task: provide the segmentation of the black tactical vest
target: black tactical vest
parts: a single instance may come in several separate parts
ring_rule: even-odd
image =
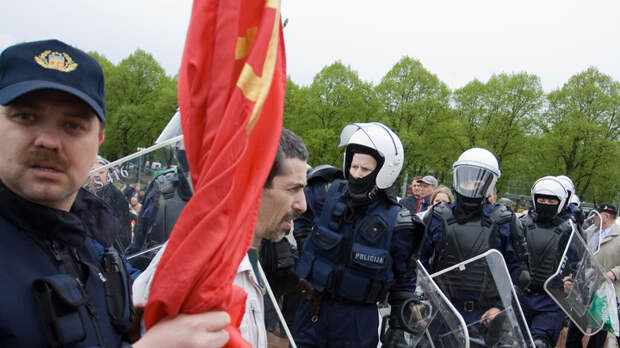
[[[544,292],[544,283],[557,269],[568,239],[572,230],[570,223],[568,219],[556,226],[550,225],[547,226],[535,223],[530,215],[525,215],[520,218],[526,228],[526,235],[528,248],[530,256],[530,264],[531,282],[530,289],[537,292]]]
[[[480,220],[469,221],[463,224],[458,224],[450,206],[446,204],[439,204],[433,208],[433,216],[441,221],[438,231],[441,235],[440,246],[435,251],[431,267],[433,273],[447,268],[481,254],[496,247],[496,239],[499,229],[498,217],[488,217],[482,214]],[[456,272],[450,272],[443,276],[440,285],[451,299],[460,298],[462,293],[479,294],[480,301],[491,303],[496,300],[497,292],[486,266],[482,263],[472,263],[467,272],[467,277],[462,277]]]

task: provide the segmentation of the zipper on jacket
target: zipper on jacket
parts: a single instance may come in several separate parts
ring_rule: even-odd
[[[99,344],[101,348],[105,348],[105,344],[103,340],[97,320],[96,314],[96,310],[89,300],[82,281],[78,278],[75,278],[83,295],[87,300],[85,306],[90,318],[94,328]]]

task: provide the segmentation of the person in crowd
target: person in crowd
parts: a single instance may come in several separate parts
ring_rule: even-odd
[[[502,252],[513,280],[517,281],[520,288],[526,288],[529,282],[527,250],[522,229],[513,213],[502,207],[497,207],[489,203],[487,199],[501,174],[496,157],[488,150],[481,148],[471,148],[462,153],[453,166],[453,182],[456,198],[454,204],[440,203],[433,208],[432,217],[427,226],[428,230],[421,255],[421,261],[432,273],[442,270],[494,248]],[[484,282],[479,273],[473,273],[467,277],[459,280],[453,286],[460,292],[446,294],[468,323],[487,320],[492,321],[500,311],[492,299],[483,299],[479,289]]]
[[[531,283],[527,290],[520,293],[519,299],[526,319],[533,337],[536,348],[553,348],[559,337],[563,324],[564,312],[545,291],[544,284],[556,271],[562,259],[563,253],[572,231],[572,227],[568,218],[562,214],[562,209],[568,198],[568,194],[559,180],[551,176],[546,176],[536,181],[531,190],[533,209],[519,218],[525,228],[526,237],[530,260]]]
[[[617,222],[617,210],[616,206],[610,203],[603,203],[598,206],[597,210],[601,216],[601,220],[602,229],[600,239],[600,250],[594,255],[594,259],[607,271],[606,275],[613,283],[617,299],[620,294],[620,226]],[[566,347],[573,347],[580,346],[583,335],[581,331],[572,323],[570,323],[567,336]],[[607,331],[603,330],[589,337],[588,348],[602,348],[607,337]]]
[[[105,201],[112,209],[113,214],[117,218],[120,225],[120,230],[119,237],[115,243],[115,247],[119,250],[123,250],[128,246],[132,239],[131,224],[133,217],[128,209],[129,203],[122,191],[115,186],[112,180],[114,176],[109,174],[109,169],[96,172],[89,177],[89,191],[90,191]],[[97,160],[90,170],[92,171],[111,163],[101,156],[97,156]]]
[[[439,185],[432,193],[430,199],[431,206],[425,211],[416,214],[423,220],[426,226],[429,222],[432,215],[432,208],[440,203],[452,203],[454,200],[453,194],[449,188],[443,185]]]
[[[389,323],[390,328],[384,346],[393,348],[405,343],[404,326],[399,315],[402,304],[413,295],[415,287],[415,261],[424,233],[423,223],[407,209],[399,206],[392,186],[401,171],[404,158],[403,147],[397,135],[385,125],[375,122],[349,124],[341,131],[340,146],[346,145],[342,172],[345,179],[332,181],[318,180],[306,191],[312,194],[307,201],[308,211],[315,219],[300,218],[295,221],[295,234],[299,246],[303,245],[296,271],[301,279],[306,297],[300,305],[294,322],[293,337],[298,347],[376,347],[378,343],[378,329],[379,325],[377,303],[389,296],[392,312]],[[306,237],[297,230],[308,231]]]
[[[306,185],[306,176],[308,152],[301,138],[291,131],[283,128],[275,160],[264,186],[255,227],[255,232],[251,247],[239,266],[233,283],[242,288],[247,294],[245,314],[242,319],[240,329],[242,336],[254,347],[267,348],[267,334],[265,326],[265,314],[263,298],[264,287],[257,272],[258,249],[263,239],[277,243],[291,229],[294,219],[306,211],[306,202],[303,189]],[[133,286],[133,297],[134,303],[142,303],[147,301],[150,290],[150,286],[160,259],[165,249],[165,245],[155,256],[152,261],[135,282]]]
[[[440,203],[451,203],[455,200],[454,199],[452,192],[448,187],[443,185],[439,185],[433,192],[430,199],[432,207]]]
[[[129,210],[132,215],[133,219],[137,219],[142,207],[142,204],[139,203],[139,195],[136,191],[131,197],[129,203]]]
[[[426,211],[431,205],[431,196],[433,192],[438,185],[438,182],[436,178],[430,175],[428,175],[418,180],[418,184],[420,188],[420,193],[418,201],[418,205],[416,209],[416,213]]]
[[[407,196],[399,201],[400,205],[408,209],[412,214],[417,212],[421,193],[421,187],[418,181],[423,177],[419,176],[414,176],[411,182],[411,188],[412,194]]]
[[[114,347],[129,346],[126,336],[132,323],[132,312],[128,276],[124,264],[111,244],[120,230],[113,213],[103,201],[81,187],[96,160],[99,147],[104,139],[105,109],[103,70],[91,56],[58,40],[46,40],[19,44],[6,48],[0,55],[0,162],[0,256],[3,266],[0,271],[1,290],[0,303],[0,347],[61,347],[83,346]],[[132,347],[221,347],[229,340],[225,329],[231,319],[225,311],[191,315],[182,315],[159,323],[134,343]],[[102,256],[95,251],[95,241],[105,248]]]

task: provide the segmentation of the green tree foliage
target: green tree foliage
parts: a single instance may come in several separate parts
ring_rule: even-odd
[[[309,87],[300,88],[289,81],[287,88],[287,98],[292,99],[285,103],[284,124],[303,138],[310,151],[310,163],[314,165],[329,163],[327,164],[338,165],[342,160],[342,149],[337,148],[338,137],[341,129],[347,124],[353,122],[359,122],[371,118],[374,96],[371,85],[360,80],[357,72],[337,61],[331,65],[324,68],[317,74]]]
[[[539,77],[525,73],[503,74],[493,75],[486,84],[475,80],[454,92],[454,107],[459,117],[461,134],[457,139],[461,151],[475,146],[487,148],[496,155],[504,176],[516,180],[536,180],[527,176],[532,172],[519,160],[528,152],[527,148],[528,136],[533,130],[533,123],[539,116],[544,100],[544,95]]]
[[[403,173],[432,173],[441,178],[445,177],[447,173],[444,166],[448,158],[453,158],[450,130],[445,126],[453,124],[454,114],[450,112],[449,104],[450,100],[450,91],[446,84],[442,82],[434,75],[424,68],[420,62],[409,57],[402,57],[383,78],[375,89],[378,97],[383,107],[381,119],[397,133],[403,143],[405,154]],[[444,141],[435,142],[436,138],[443,138]]]
[[[310,152],[312,165],[327,163],[338,166],[342,163],[342,149],[335,147],[339,132],[346,123],[379,121],[388,125],[400,136],[405,149],[405,160],[401,180],[406,176],[433,174],[443,183],[450,185],[452,164],[463,150],[473,147],[489,148],[499,159],[502,176],[498,184],[500,193],[507,192],[527,194],[534,181],[542,176],[566,174],[576,180],[577,190],[586,199],[599,202],[603,200],[616,201],[620,189],[613,179],[620,168],[616,158],[620,158],[618,120],[620,109],[618,82],[592,68],[571,78],[562,89],[545,96],[539,77],[524,72],[495,74],[485,82],[474,80],[453,92],[436,76],[424,68],[420,62],[409,57],[402,57],[375,87],[360,80],[358,74],[340,62],[327,66],[317,74],[309,87],[299,87],[289,80],[286,93],[284,125],[302,136]]]
[[[284,106],[284,126],[299,134],[304,140],[310,153],[309,163],[313,165],[326,164],[341,166],[343,149],[337,147],[339,132],[347,123],[380,121],[387,124],[400,136],[405,149],[405,160],[401,177],[431,174],[450,187],[452,164],[463,150],[473,147],[489,148],[499,159],[502,176],[498,184],[500,193],[506,192],[528,194],[532,183],[541,176],[566,174],[574,180],[582,199],[595,202],[610,201],[618,203],[620,186],[615,178],[620,169],[620,83],[592,67],[571,77],[563,87],[545,95],[538,77],[524,72],[495,74],[485,82],[475,80],[452,92],[438,77],[427,70],[419,61],[405,56],[391,68],[376,86],[361,80],[357,72],[339,61],[325,67],[316,75],[309,86],[299,86],[288,78]],[[102,154],[112,160],[135,152],[137,147],[151,146],[177,107],[176,79],[166,76],[162,68],[149,53],[138,50],[116,65],[98,53],[91,53],[101,64],[106,80],[106,139],[101,149]]]
[[[97,53],[91,53],[102,66],[105,78],[106,98],[106,138],[100,149],[100,153],[107,158],[113,160],[135,152],[138,147],[148,147],[152,144],[177,108],[176,85],[176,80],[166,76],[163,69],[150,54],[139,49],[115,66],[103,56]]]
[[[616,198],[620,189],[617,178],[620,168],[618,162],[620,155],[620,83],[594,68],[590,68],[585,71],[571,77],[563,87],[550,93],[548,97],[549,107],[538,123],[541,132],[540,149],[537,160],[548,173],[565,174],[572,178],[575,183],[577,192],[584,198],[592,201],[599,202]]]

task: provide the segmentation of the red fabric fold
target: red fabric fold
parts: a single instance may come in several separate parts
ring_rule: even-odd
[[[181,313],[198,313],[213,310],[226,310],[232,317],[232,327],[226,328],[232,335],[228,347],[247,346],[237,333],[245,307],[245,292],[231,285],[237,269],[249,247],[253,236],[257,213],[263,186],[273,163],[281,132],[286,74],[279,1],[237,0],[222,0],[218,1],[194,0],[179,78],[178,94],[185,145],[194,187],[194,195],[181,214],[173,230],[155,275],[145,313],[145,321],[148,329],[167,315],[173,317]]]

